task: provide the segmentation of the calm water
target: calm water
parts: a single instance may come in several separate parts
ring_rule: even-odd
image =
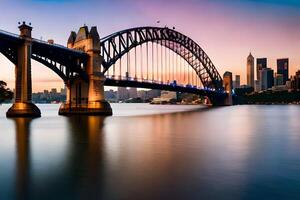
[[[62,117],[57,115],[58,105],[37,105],[42,109],[43,118],[32,120],[21,119],[13,120],[4,118],[8,105],[0,106],[0,199],[31,199],[35,200],[60,199],[128,199],[132,200],[147,199],[300,199],[300,106],[240,106],[209,109],[196,106],[159,106],[143,104],[118,104],[113,106],[115,117]]]

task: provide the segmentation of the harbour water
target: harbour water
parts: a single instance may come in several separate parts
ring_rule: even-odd
[[[57,115],[59,105],[38,105],[42,112],[42,118],[32,120],[26,119],[6,119],[5,113],[9,106],[5,105],[0,106],[0,199],[47,199],[154,199],[300,199],[300,107],[295,105],[239,106],[212,108],[197,106],[156,105],[141,104],[112,104],[114,116],[108,117],[65,117]]]

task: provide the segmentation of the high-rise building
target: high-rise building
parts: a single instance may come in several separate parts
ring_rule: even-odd
[[[234,88],[239,88],[240,86],[240,75],[236,75],[235,77]]]
[[[257,58],[256,66],[257,64],[256,68],[257,80],[261,81],[260,80],[260,70],[267,68],[267,58]]]
[[[256,80],[255,79],[255,84],[254,91],[257,92],[261,91],[261,86],[260,81]]]
[[[250,54],[247,59],[247,85],[253,87],[254,89],[254,58],[251,53]]]
[[[260,75],[261,79],[260,82],[261,90],[265,90],[271,88],[272,88],[272,87],[274,83],[274,73],[273,69],[267,68],[260,70]]]
[[[277,86],[284,85],[283,82],[283,76],[284,75],[280,74],[275,73],[274,80],[274,86]]]
[[[295,75],[296,76],[292,76],[291,79],[291,89],[299,91],[300,89],[300,70],[298,70]]]
[[[289,59],[287,58],[283,58],[285,59],[278,59],[277,62],[277,74],[282,74],[283,76],[283,83],[285,86],[287,79],[288,81],[289,75]]]
[[[232,81],[232,73],[227,71],[226,71],[223,76],[223,86],[226,92],[231,93],[233,84]]]

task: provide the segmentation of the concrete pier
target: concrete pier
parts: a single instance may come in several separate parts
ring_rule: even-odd
[[[15,101],[11,108],[7,111],[6,116],[11,118],[20,117],[40,117],[41,113],[38,107],[32,103],[32,91],[31,68],[31,43],[32,39],[31,35],[32,27],[26,25],[24,21],[23,24],[19,26],[20,31],[20,35],[24,40],[24,42],[18,46],[17,53],[17,62],[15,68]]]

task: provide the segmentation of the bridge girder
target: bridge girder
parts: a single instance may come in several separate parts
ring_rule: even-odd
[[[87,78],[84,70],[88,57],[86,53],[71,49],[69,49],[63,46],[55,44],[50,44],[44,41],[32,39],[32,53],[31,58],[51,69],[53,71],[65,81],[67,81],[73,74],[78,74],[84,78]],[[18,35],[3,31],[0,31],[0,52],[6,57],[13,63],[16,64],[17,62],[17,56],[18,46],[24,42],[24,39]]]

